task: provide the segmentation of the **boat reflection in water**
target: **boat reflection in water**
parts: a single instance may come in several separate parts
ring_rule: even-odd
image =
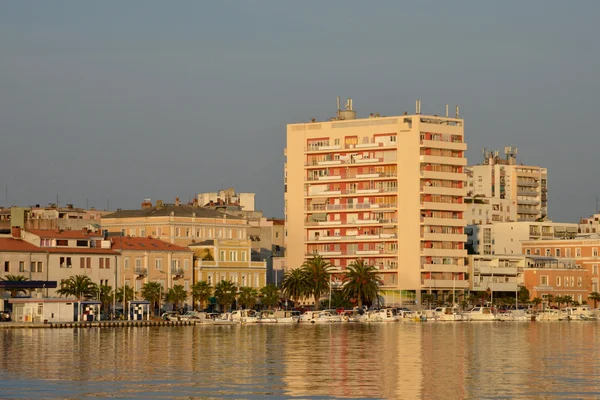
[[[370,397],[397,399],[478,398],[518,397],[523,398],[552,398],[568,392],[568,397],[596,398],[600,396],[600,382],[596,379],[600,354],[600,323],[528,323],[508,322],[484,324],[478,323],[330,323],[319,324],[290,323],[256,324],[251,327],[241,324],[168,327],[8,330],[0,331],[2,398],[78,398],[88,396],[122,398],[215,398],[314,397],[319,398]]]

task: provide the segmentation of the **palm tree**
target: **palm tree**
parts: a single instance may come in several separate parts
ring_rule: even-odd
[[[249,287],[242,287],[238,296],[238,303],[244,308],[253,308],[257,301],[258,293],[256,289]]]
[[[97,292],[97,286],[88,276],[84,275],[76,275],[72,276],[61,284],[61,288],[55,292],[61,296],[73,296],[79,301],[85,298],[89,298],[95,296]]]
[[[149,282],[143,285],[140,293],[143,298],[151,303],[153,309],[160,309],[160,304],[158,304],[160,300],[163,295],[163,290],[162,286],[160,282]]]
[[[279,303],[279,291],[275,284],[269,284],[260,289],[260,295],[261,303],[265,306],[270,309]]]
[[[344,291],[340,290],[334,290],[336,291],[332,291],[331,300],[331,307],[336,309],[341,308],[345,308],[343,309],[349,308],[347,309],[352,308],[352,304],[349,300]]]
[[[124,299],[123,300],[123,295],[125,292],[125,296],[126,300],[130,301],[134,299],[135,293],[133,289],[133,288],[128,285],[125,285],[125,288],[121,287],[117,288],[116,293],[116,301],[120,303],[122,303]]]
[[[7,275],[3,278],[0,277],[1,282],[2,281],[14,283],[12,282],[23,282],[28,281],[28,278],[24,276],[20,275]],[[9,291],[11,295],[11,297],[15,297],[17,296],[19,292],[27,293],[27,289],[23,288],[15,287],[9,289]]]
[[[530,298],[530,293],[526,286],[521,286],[518,293],[518,298],[520,303],[524,303],[528,302]]]
[[[174,285],[173,288],[169,289],[168,294],[167,292],[166,298],[168,301],[173,302],[173,310],[177,310],[179,303],[186,301],[188,294],[182,285]]]
[[[237,289],[233,283],[229,281],[223,280],[215,286],[214,292],[217,302],[222,308],[224,310],[231,306],[235,299],[237,291]]]
[[[110,305],[113,300],[113,291],[111,286],[107,285],[101,285],[97,286],[97,292],[99,300],[101,303],[101,308],[108,311]]]
[[[324,260],[322,256],[315,256],[311,259],[306,261],[301,268],[306,277],[307,285],[307,294],[314,296],[315,310],[319,310],[319,303],[321,296],[329,290],[330,271],[332,267],[330,263]]]
[[[554,300],[557,304],[559,309],[561,308],[562,303],[566,302],[565,301],[563,296],[556,296],[555,295]]]
[[[284,296],[293,300],[297,304],[308,295],[308,285],[307,278],[304,272],[301,268],[297,268],[285,272],[281,286]]]
[[[421,299],[422,303],[427,303],[427,304],[430,309],[430,306],[434,303],[435,297],[433,294],[429,293],[426,293],[421,295]]]
[[[191,288],[191,293],[193,300],[195,306],[197,301],[200,302],[201,306],[205,304],[210,298],[212,294],[212,287],[205,281],[200,281],[193,284]]]
[[[563,297],[563,301],[568,308],[569,306],[573,301],[573,298],[570,296],[567,295]]]
[[[365,261],[359,259],[349,265],[343,279],[344,285],[344,291],[349,298],[356,298],[358,309],[362,309],[363,302],[370,303],[376,299],[377,299],[380,291],[380,281],[378,275],[377,270],[374,266],[365,264]]]
[[[548,305],[551,306],[552,304],[555,300],[555,299],[554,295],[550,295],[552,294],[548,295],[547,294],[546,300],[548,301]]]
[[[536,308],[540,307],[538,306],[544,301],[541,298],[537,297],[536,297],[531,300],[531,303],[535,305]]]
[[[593,292],[589,294],[588,298],[594,302],[594,309],[597,308],[597,302],[600,301],[600,293],[598,292]]]

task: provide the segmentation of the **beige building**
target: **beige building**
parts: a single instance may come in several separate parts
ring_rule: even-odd
[[[338,110],[337,116],[329,121],[291,124],[287,126],[287,140],[285,172],[285,207],[287,230],[287,268],[298,268],[306,259],[318,254],[329,260],[338,271],[343,271],[356,259],[361,258],[379,269],[388,303],[401,289],[404,301],[418,300],[422,291],[435,287],[437,291],[450,291],[455,284],[459,289],[468,289],[464,227],[466,167],[463,119],[421,115],[418,101],[416,114],[388,117],[372,116],[358,120],[350,99],[345,110]]]
[[[102,230],[111,233],[120,233],[124,236],[139,237],[153,237],[174,244],[185,246],[194,241],[198,242],[211,239],[246,239],[248,222],[244,219],[194,205],[185,205],[176,200],[175,204],[166,204],[159,200],[154,207],[150,200],[146,199],[139,210],[120,210],[116,212],[102,217]]]
[[[514,293],[518,291],[523,283],[523,271],[527,264],[526,256],[514,255],[469,255],[469,263],[471,274],[471,291],[478,291],[503,292]]]
[[[547,169],[537,166],[528,166],[517,163],[517,148],[505,147],[505,159],[500,158],[498,151],[484,151],[484,159],[482,164],[468,167],[468,178],[469,196],[476,198],[496,199],[490,203],[497,208],[496,213],[489,213],[487,218],[479,218],[479,203],[472,201],[469,212],[471,219],[466,221],[469,223],[483,223],[474,221],[505,221],[534,221],[546,218],[548,214],[547,203]]]
[[[140,300],[140,292],[144,284],[151,282],[160,282],[166,294],[169,289],[176,285],[181,285],[188,293],[193,282],[193,251],[186,247],[176,245],[153,238],[143,237],[117,237],[110,237],[112,249],[120,254],[121,261],[119,273],[119,281],[133,288]]]
[[[220,203],[238,206],[241,210],[246,212],[255,211],[255,193],[237,193],[233,187],[215,192],[201,193],[197,195],[198,203],[202,206],[206,206],[212,203]]]
[[[196,281],[207,281],[212,287],[221,281],[230,281],[237,287],[253,287],[258,290],[266,285],[266,276],[267,266],[265,261],[252,261],[251,256],[251,245],[249,240],[209,240],[190,244],[189,247],[194,251],[195,261]]]
[[[468,243],[472,248],[474,253],[484,255],[498,254],[515,255],[521,254],[522,246],[522,241],[533,240],[568,239],[573,238],[577,235],[578,225],[573,223],[560,223],[549,221],[543,222],[499,222],[491,224],[475,225],[469,225],[467,229],[468,239]]]

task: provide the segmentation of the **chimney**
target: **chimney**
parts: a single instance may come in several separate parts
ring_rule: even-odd
[[[11,229],[11,236],[14,238],[21,239],[21,227],[17,226],[13,226]]]
[[[152,204],[151,199],[147,198],[142,202],[141,207],[142,209],[151,208],[152,206]]]
[[[176,197],[175,202],[175,206],[179,207],[180,205],[180,201],[179,197]]]

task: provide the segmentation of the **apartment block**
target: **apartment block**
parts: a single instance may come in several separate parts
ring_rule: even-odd
[[[589,302],[588,297],[598,285],[597,270],[595,276],[590,274],[591,271],[581,263],[573,259],[562,257],[546,257],[528,256],[528,261],[523,273],[523,283],[530,293],[530,298],[539,298],[543,300],[547,300],[549,296],[569,296],[575,301],[580,303]]]
[[[518,291],[523,283],[523,272],[527,263],[524,256],[502,255],[469,255],[469,264],[471,272],[471,291],[507,292],[513,294]]]
[[[468,237],[468,245],[475,254],[487,255],[498,254],[506,255],[521,254],[522,246],[522,241],[535,240],[541,240],[566,239],[573,238],[577,235],[578,229],[578,225],[573,223],[560,223],[549,221],[543,222],[501,222],[479,225],[469,225],[466,230]]]
[[[288,268],[296,268],[313,255],[323,255],[340,273],[359,257],[378,269],[387,301],[391,302],[399,289],[405,301],[420,299],[421,291],[445,291],[468,288],[465,244],[466,240],[463,198],[466,192],[464,120],[457,118],[421,115],[418,101],[416,114],[384,117],[372,113],[368,118],[357,119],[350,98],[344,111],[338,108],[338,114],[329,121],[288,124],[285,172],[285,208],[287,229],[286,246]]]
[[[496,214],[490,213],[490,218],[496,217],[500,221],[533,221],[542,220],[548,216],[547,199],[548,184],[547,179],[547,169],[537,166],[529,166],[517,163],[517,157],[518,148],[504,147],[505,158],[501,158],[498,151],[483,151],[484,157],[482,164],[468,167],[468,177],[469,197],[473,199],[471,202],[470,219],[466,222],[473,223],[471,219],[484,220],[477,217],[481,203],[474,201],[479,198],[497,199],[490,204],[498,209]]]
[[[199,207],[195,201],[192,205],[181,204],[178,197],[174,204],[168,204],[158,200],[154,206],[150,199],[146,199],[142,204],[140,209],[132,210],[120,210],[116,212],[102,217],[101,224],[103,231],[111,233],[119,233],[123,236],[140,237],[151,237],[182,246],[187,246],[190,242],[214,239],[247,239],[248,222],[242,218],[230,215],[203,207]]]

